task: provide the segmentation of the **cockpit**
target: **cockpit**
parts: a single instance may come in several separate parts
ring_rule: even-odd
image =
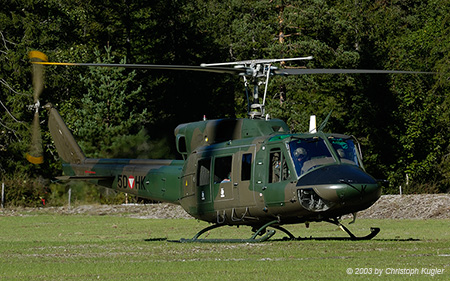
[[[318,137],[306,137],[304,138],[293,138],[288,144],[290,153],[298,176],[300,176],[307,172],[323,165],[334,164],[338,162],[353,165],[360,166],[357,149],[351,137],[344,138],[342,137],[330,137],[325,140],[325,139]]]

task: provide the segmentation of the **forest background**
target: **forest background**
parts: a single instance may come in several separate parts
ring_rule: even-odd
[[[61,175],[61,169],[54,146],[43,122],[45,163],[41,165],[29,164],[24,157],[29,148],[31,135],[30,126],[34,114],[26,106],[33,103],[29,50],[39,50],[47,54],[51,61],[72,62],[136,63],[197,65],[209,62],[221,62],[265,58],[285,58],[311,55],[315,58],[309,62],[287,64],[294,67],[375,69],[433,71],[436,75],[399,74],[385,75],[308,75],[292,77],[274,77],[269,88],[267,111],[271,116],[284,119],[294,132],[307,131],[309,115],[316,114],[320,123],[332,112],[325,131],[354,135],[361,144],[366,170],[376,178],[390,180],[382,193],[397,193],[400,185],[405,193],[427,193],[448,192],[450,188],[450,98],[449,94],[450,22],[450,2],[446,0],[310,0],[306,1],[274,0],[151,0],[0,0],[0,181],[5,183],[8,202],[12,205],[38,205],[45,199],[53,205],[61,204],[68,188],[76,186],[52,182],[55,176]],[[56,106],[88,157],[176,158],[173,130],[177,124],[200,120],[205,114],[208,119],[246,116],[244,86],[238,77],[214,74],[141,70],[59,67],[46,67],[46,81],[40,104],[51,102]],[[78,186],[78,199],[106,202],[123,199],[113,199],[100,189]],[[41,109],[40,120],[46,120],[46,111]]]

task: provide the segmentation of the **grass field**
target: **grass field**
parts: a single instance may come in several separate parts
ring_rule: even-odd
[[[450,280],[450,220],[360,220],[348,227],[358,235],[367,235],[371,226],[381,227],[381,233],[371,241],[315,241],[272,241],[254,244],[242,243],[235,244],[225,243],[173,243],[166,240],[189,238],[208,224],[191,219],[140,219],[116,216],[59,215],[55,214],[14,216],[4,216],[0,216],[0,280],[231,280],[351,280],[356,279],[431,280]],[[307,229],[302,225],[286,226],[294,235],[303,237],[346,236],[332,224],[314,223]],[[212,231],[208,237],[247,238],[251,235],[249,227],[226,227]],[[279,231],[272,239],[284,237]]]

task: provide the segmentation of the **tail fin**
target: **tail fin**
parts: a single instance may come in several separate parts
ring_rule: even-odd
[[[48,124],[50,132],[55,144],[57,150],[60,157],[64,162],[72,164],[82,164],[86,158],[84,154],[58,112],[53,106],[52,104],[48,104],[44,107],[49,111],[49,119]]]

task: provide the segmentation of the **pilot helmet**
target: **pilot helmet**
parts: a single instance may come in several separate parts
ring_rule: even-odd
[[[297,148],[294,152],[294,156],[297,158],[303,158],[307,156],[307,150],[302,147]]]

